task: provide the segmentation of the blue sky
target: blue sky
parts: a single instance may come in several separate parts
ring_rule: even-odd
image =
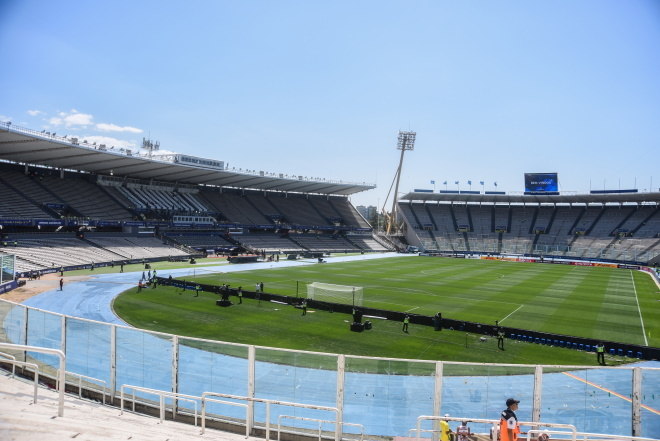
[[[418,132],[415,150],[406,154],[400,189],[444,187],[443,181],[478,190],[483,179],[486,190],[522,191],[524,172],[558,172],[562,192],[639,187],[640,191],[660,188],[660,2],[655,0],[509,1],[156,1],[0,0],[0,120],[11,120],[15,124],[120,145],[140,144],[143,135],[159,141],[164,149],[222,160],[233,167],[378,184],[378,189],[352,196],[353,204],[383,204],[398,162],[397,131],[410,129]]]

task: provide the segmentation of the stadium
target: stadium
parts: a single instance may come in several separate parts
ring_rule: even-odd
[[[386,227],[380,231],[359,213],[347,197],[375,185],[228,168],[221,160],[162,152],[146,139],[142,149],[119,148],[5,123],[0,123],[0,213],[2,262],[0,366],[7,371],[120,409],[176,421],[194,433],[199,418],[203,433],[238,434],[268,439],[276,429],[283,439],[387,439],[407,437],[436,438],[441,418],[453,423],[467,420],[479,440],[495,436],[502,396],[522,400],[519,416],[530,436],[544,432],[557,439],[660,439],[660,379],[657,300],[660,251],[660,192],[608,191],[573,196],[536,188],[526,194],[416,190],[396,199]],[[39,283],[41,278],[63,283],[19,304],[2,297]],[[596,364],[597,346],[604,344],[608,367]],[[507,352],[493,348],[499,331],[506,338]],[[308,311],[313,326],[298,324]],[[353,347],[333,342],[334,333]],[[69,411],[60,404],[58,416]]]

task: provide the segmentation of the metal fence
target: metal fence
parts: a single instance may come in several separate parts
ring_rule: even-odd
[[[220,342],[152,332],[57,314],[0,300],[0,342],[60,349],[66,354],[66,370],[106,382],[110,395],[117,396],[121,385],[127,384],[140,388],[161,390],[183,395],[200,396],[206,392],[249,398],[254,427],[276,426],[284,411],[289,418],[286,424],[295,425],[310,420],[338,420],[343,428],[343,436],[379,435],[404,437],[420,415],[445,415],[469,419],[498,417],[507,398],[514,397],[522,402],[518,414],[521,420],[571,424],[581,431],[660,438],[660,369],[655,361],[633,367],[603,367],[515,365],[388,359],[298,351]],[[38,364],[43,375],[55,374],[58,361],[53,355],[31,352],[15,352],[17,358]],[[246,424],[245,411],[238,407],[209,402],[204,412]],[[262,403],[274,401],[307,404],[307,408],[286,409],[273,403],[268,409]],[[178,407],[193,414],[184,401]]]

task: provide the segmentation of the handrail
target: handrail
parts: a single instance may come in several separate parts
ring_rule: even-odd
[[[288,419],[306,421],[314,421],[318,422],[318,437],[319,441],[323,440],[322,439],[322,424],[327,423],[332,424],[336,424],[336,421],[318,419],[316,418],[305,417],[286,415],[280,415],[278,418],[278,436],[277,441],[280,441],[281,429],[281,419]],[[361,424],[352,423],[348,423],[342,422],[342,426],[351,426],[360,428],[360,441],[364,441],[364,426]],[[301,433],[299,432],[292,432],[295,433]]]
[[[229,405],[237,407],[241,407],[245,409],[246,413],[247,414],[249,406],[248,404],[231,402],[231,401],[222,400],[211,398],[206,397],[202,397],[202,404],[201,419],[202,421],[200,434],[204,434],[205,430],[206,412],[205,406],[205,402],[212,402]],[[249,432],[250,428],[249,424],[245,424],[246,431],[245,436],[246,439],[249,438]],[[247,415],[246,417],[247,422]]]
[[[13,349],[23,351],[39,352],[58,356],[60,360],[57,380],[58,384],[59,401],[58,408],[58,416],[63,417],[64,403],[65,377],[66,354],[60,350],[55,349],[31,346],[6,343],[0,343],[0,347],[9,349]]]
[[[16,357],[10,354],[0,352],[0,357],[4,357],[4,358],[12,360],[16,360]],[[12,376],[16,375],[15,374],[15,365],[12,365]]]
[[[120,387],[120,415],[123,414],[124,408],[124,395],[125,389],[129,389],[133,390],[132,411],[135,412],[135,391],[139,391],[148,393],[159,396],[159,418],[162,423],[165,417],[164,397],[173,398],[176,400],[189,402],[194,404],[194,418],[195,426],[197,426],[198,412],[197,402],[201,400],[201,397],[190,395],[164,391],[160,390],[137,386],[125,384]],[[173,409],[173,419],[175,413]]]
[[[12,378],[16,377],[15,376],[15,368],[17,365],[26,367],[25,366],[33,368],[34,374],[33,382],[34,386],[33,387],[33,401],[36,405],[38,396],[37,397],[37,392],[39,380],[39,372],[38,365],[34,364],[35,363],[23,362],[15,359],[15,356],[14,359],[10,359],[2,360],[3,362],[12,364]],[[0,353],[0,355],[4,356],[9,354],[4,354]]]
[[[463,418],[454,417],[432,416],[419,416],[417,419],[417,434],[416,439],[420,441],[421,423],[423,420],[434,421],[439,421],[443,420],[448,421],[457,421],[459,422],[468,421],[472,423],[476,423],[491,424],[496,427],[499,425],[500,419],[485,419]],[[519,421],[518,425],[537,427],[566,428],[570,430],[571,438],[572,441],[577,441],[577,431],[574,425],[554,423],[536,422],[525,422]],[[564,431],[563,434],[568,434],[569,432]]]
[[[334,412],[337,419],[339,415],[339,409],[335,407],[322,406],[267,399],[226,394],[211,392],[204,392],[202,395],[202,434],[205,426],[205,402],[208,396],[214,396],[250,402],[260,402],[266,404],[266,441],[270,441],[270,405],[278,405],[312,409]],[[340,441],[340,421],[335,421],[335,441]],[[249,427],[248,419],[246,416],[246,427]]]
[[[612,435],[595,433],[577,432],[576,434],[577,438],[586,441],[591,439],[601,441],[608,439],[619,441],[657,441],[657,439],[653,438],[619,435]],[[561,431],[530,429],[527,433],[526,440],[530,441],[537,438],[532,438],[532,435],[539,434],[558,435],[565,434],[568,432]]]
[[[102,392],[103,396],[103,403],[105,406],[106,402],[107,382],[104,380],[76,373],[68,371],[65,373],[72,376],[78,377],[79,380],[78,385],[78,394],[79,398],[82,398],[82,379],[84,378],[93,382],[95,381],[103,384],[103,388]]]

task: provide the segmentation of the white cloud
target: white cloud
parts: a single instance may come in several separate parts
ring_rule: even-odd
[[[71,128],[77,126],[87,126],[92,124],[93,116],[89,114],[80,113],[73,109],[70,113],[64,112],[60,112],[57,117],[53,117],[49,119],[49,123],[55,126],[59,126],[63,125],[67,128]]]
[[[88,144],[93,144],[95,141],[97,145],[101,144],[105,144],[108,149],[113,146],[116,148],[124,147],[124,148],[128,147],[129,148],[135,147],[135,143],[133,142],[105,136],[92,135],[90,136],[77,136],[81,144],[83,140],[86,140]]]
[[[37,110],[28,110],[27,112],[29,115],[34,117],[35,116],[43,115],[44,113],[43,111]]]
[[[101,131],[114,132],[121,132],[138,133],[142,133],[143,130],[136,128],[128,126],[120,126],[113,124],[101,123],[96,124],[96,128]]]
[[[0,121],[5,122],[13,121],[12,120],[12,118],[8,116],[4,115],[0,115]]]

